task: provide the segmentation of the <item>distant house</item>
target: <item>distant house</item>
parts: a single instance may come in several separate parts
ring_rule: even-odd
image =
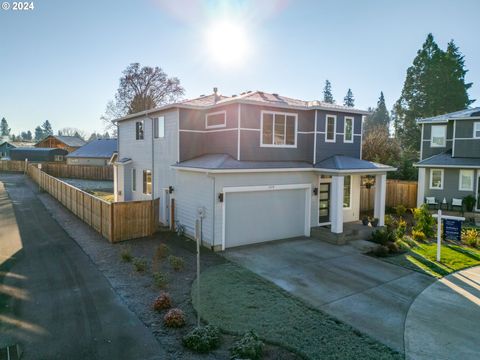
[[[50,135],[36,143],[34,147],[41,148],[58,148],[67,150],[69,153],[74,151],[86,144],[84,140],[76,136],[62,136]]]
[[[97,139],[90,142],[71,153],[66,156],[67,164],[72,165],[82,165],[105,166],[107,165],[110,158],[112,157],[113,153],[117,151],[117,139]]]
[[[0,141],[0,159],[9,159],[10,157],[10,150],[14,148],[21,147],[33,147],[33,143],[26,142],[22,142]]]
[[[10,160],[18,160],[25,161],[26,159],[30,162],[65,162],[65,157],[68,153],[68,151],[64,149],[56,148],[49,148],[27,147],[19,147],[10,149]]]

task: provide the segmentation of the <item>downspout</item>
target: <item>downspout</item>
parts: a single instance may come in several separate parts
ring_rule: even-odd
[[[152,152],[151,156],[152,160],[152,193],[151,195],[152,201],[155,199],[154,194],[154,187],[155,189],[154,180],[156,179],[155,175],[154,160],[154,118],[151,118],[152,126],[152,131],[151,144],[152,142],[151,148]]]

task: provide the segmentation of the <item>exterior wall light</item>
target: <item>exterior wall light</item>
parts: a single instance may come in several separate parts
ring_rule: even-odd
[[[218,198],[219,202],[223,202],[224,200],[224,194],[223,193],[219,193]]]
[[[318,187],[315,187],[313,190],[314,197],[315,196],[319,195],[318,194]]]

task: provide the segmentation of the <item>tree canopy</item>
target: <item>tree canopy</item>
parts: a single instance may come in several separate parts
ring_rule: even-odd
[[[49,121],[50,120],[45,120],[45,121],[41,126],[42,133],[42,137],[44,138],[48,136],[53,135],[53,130],[51,125]]]
[[[344,98],[344,106],[349,107],[354,107],[354,98],[352,90],[349,88],[345,97]]]
[[[35,141],[39,141],[43,139],[44,138],[43,134],[43,130],[42,129],[40,126],[37,126],[34,131],[35,133],[34,141],[35,139]]]
[[[368,109],[372,111],[371,115],[367,115],[364,125],[364,132],[366,133],[378,128],[381,127],[388,130],[390,123],[390,116],[386,106],[383,92],[381,92],[375,109]]]
[[[11,130],[9,127],[7,120],[3,117],[0,122],[0,136],[6,136],[6,137],[10,136],[10,132]]]
[[[323,101],[327,103],[334,104],[335,102],[334,98],[333,97],[331,84],[329,80],[326,80],[323,92]]]

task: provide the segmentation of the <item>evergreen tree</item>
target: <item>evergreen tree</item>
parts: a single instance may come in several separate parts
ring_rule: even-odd
[[[51,125],[49,121],[47,119],[42,125],[43,136],[46,137],[50,135],[53,135],[53,130]]]
[[[32,135],[31,131],[26,131],[28,132],[22,131],[20,135],[21,139],[24,140],[32,140]]]
[[[110,135],[108,131],[107,130],[103,136],[104,139],[110,139]]]
[[[39,126],[38,125],[35,129],[35,141],[39,141],[43,139],[44,137],[44,133],[41,127]]]
[[[0,136],[3,136],[7,137],[10,135],[10,131],[11,129],[9,128],[7,120],[3,117],[0,122]]]
[[[452,41],[448,44],[447,51],[441,50],[434,40],[433,35],[429,34],[421,49],[417,53],[412,65],[408,69],[400,99],[394,104],[395,122],[395,128],[403,148],[418,151],[420,146],[420,129],[416,123],[416,119],[438,115],[463,109],[473,102],[468,95],[468,90],[472,84],[464,82],[466,71],[463,56]]]
[[[88,142],[94,141],[95,140],[99,138],[98,135],[99,134],[96,134],[95,132],[91,134],[87,141]]]
[[[388,130],[389,129],[390,119],[389,113],[386,106],[383,92],[381,92],[376,108],[373,110],[372,114],[367,116],[364,125],[364,132],[368,132],[378,127],[381,127]]]
[[[349,88],[345,97],[344,98],[344,106],[349,107],[354,107],[354,98],[353,93],[350,88]]]
[[[333,104],[335,103],[332,92],[331,84],[329,80],[326,80],[325,85],[323,92],[324,97],[323,101],[327,103]]]

